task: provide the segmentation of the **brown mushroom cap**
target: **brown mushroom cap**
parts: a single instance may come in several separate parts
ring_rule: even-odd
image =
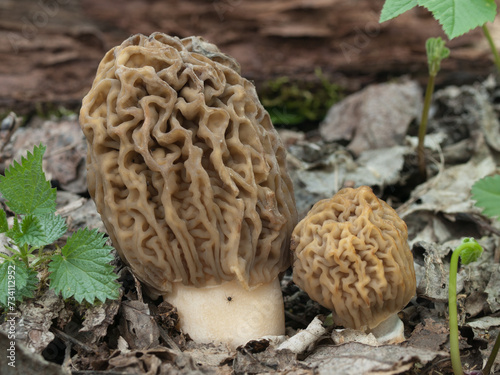
[[[216,46],[196,37],[181,39],[154,32],[151,36],[135,35],[109,51],[100,63],[92,88],[84,99],[79,120],[88,144],[88,188],[117,251],[139,278],[159,294],[171,292],[173,282],[199,287],[237,280],[247,289],[270,282],[289,265],[288,247],[290,234],[297,219],[292,184],[285,167],[285,150],[251,83],[240,76],[237,61],[219,52]]]
[[[291,247],[295,254],[293,274],[294,282],[314,300],[333,311],[333,317],[336,323],[348,328],[361,329],[371,329],[390,316],[398,312],[409,302],[416,290],[416,282],[412,255],[407,240],[407,228],[405,223],[387,203],[378,199],[369,187],[363,186],[356,189],[348,188],[342,189],[330,199],[319,201],[293,231]]]

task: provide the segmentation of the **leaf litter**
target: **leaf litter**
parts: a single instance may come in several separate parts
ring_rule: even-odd
[[[405,324],[406,342],[396,345],[375,345],[368,335],[340,330],[311,323],[324,321],[329,312],[310,299],[294,285],[288,271],[282,281],[286,312],[287,337],[258,339],[232,352],[221,345],[199,345],[175,329],[177,318],[175,307],[150,300],[140,284],[116,255],[113,264],[117,266],[122,289],[120,298],[93,306],[65,301],[43,286],[34,298],[19,304],[17,323],[19,356],[23,358],[23,373],[30,374],[46,369],[46,374],[110,374],[125,373],[148,374],[239,374],[248,373],[335,374],[393,374],[450,373],[446,303],[449,262],[452,250],[462,237],[474,236],[486,250],[478,262],[460,267],[458,293],[460,334],[466,369],[480,369],[500,329],[500,306],[499,223],[484,216],[471,200],[470,188],[478,178],[498,173],[497,161],[500,107],[494,99],[500,91],[495,81],[491,78],[480,84],[458,87],[450,86],[436,92],[430,120],[427,141],[432,174],[426,182],[416,177],[416,107],[410,108],[405,116],[405,131],[387,144],[374,145],[348,139],[326,141],[318,132],[304,133],[289,130],[279,131],[288,149],[288,159],[300,215],[304,215],[316,200],[331,197],[340,187],[366,184],[395,208],[408,224],[418,281],[417,295],[399,315]],[[11,139],[4,146],[0,169],[19,157],[18,150],[26,150],[43,139],[49,141],[47,156],[57,158],[43,162],[54,186],[59,187],[57,209],[66,220],[70,233],[84,227],[103,228],[92,200],[85,195],[85,144],[75,116],[56,120],[35,119],[8,138],[0,128],[0,139]],[[358,122],[357,134],[373,134],[372,122]],[[0,329],[0,345],[7,345],[8,322]],[[368,90],[358,100],[377,112],[377,106],[369,105],[370,95]],[[390,114],[382,111],[373,115],[381,125]],[[301,337],[308,338],[293,350],[288,347]],[[389,95],[382,86],[372,90],[377,95]],[[0,370],[7,368],[3,357],[0,361]]]

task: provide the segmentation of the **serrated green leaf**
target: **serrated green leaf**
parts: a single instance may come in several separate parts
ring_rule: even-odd
[[[58,215],[50,213],[51,214],[47,214],[38,216],[39,222],[41,226],[44,236],[42,243],[36,245],[32,244],[34,246],[45,246],[53,243],[66,233],[67,229],[66,223],[64,218]]]
[[[18,221],[17,216],[14,216],[14,222],[12,228],[9,229],[6,233],[7,236],[13,240],[16,244],[19,242],[19,238],[21,237],[23,233],[22,234],[21,226]]]
[[[0,192],[5,198],[10,209],[18,215],[26,215],[33,214],[37,215],[49,213],[54,213],[56,208],[56,189],[51,187],[50,182],[46,180],[45,174],[42,168],[42,160],[46,147],[41,145],[33,148],[33,153],[28,152],[27,157],[22,159],[20,164],[16,161],[5,171],[5,175],[0,177]]]
[[[496,4],[494,0],[418,0],[418,5],[425,7],[432,13],[434,17],[442,26],[444,31],[449,38],[452,39],[466,33],[471,30],[483,25],[487,22],[491,22],[495,19],[496,13]]]
[[[483,208],[483,213],[492,218],[500,216],[500,175],[494,175],[485,177],[479,180],[474,183],[471,190],[472,194],[472,199],[476,201],[475,205],[480,208]]]
[[[113,268],[109,263],[113,258],[111,253],[112,247],[105,245],[106,240],[103,234],[95,230],[91,231],[85,228],[74,233],[68,240],[66,244],[61,250],[61,254],[54,255],[49,266],[50,277],[51,282],[50,287],[54,289],[57,293],[61,293],[64,298],[74,297],[79,303],[84,299],[91,303],[97,298],[103,302],[107,299],[116,299],[119,295],[119,285],[116,281],[117,275],[113,272]]]
[[[21,301],[25,297],[32,297],[33,293],[36,289],[36,285],[38,281],[35,270],[28,269],[25,263],[18,259],[11,259],[9,260],[5,260],[0,266],[0,305],[10,307],[17,301]]]
[[[34,246],[39,246],[38,243],[42,242],[44,238],[44,233],[39,221],[38,217],[31,215],[27,215],[22,219],[21,226],[21,232],[17,234],[16,239],[16,244],[19,246],[23,246],[27,244]]]
[[[45,214],[40,216],[28,215],[23,218],[20,227],[20,231],[13,231],[11,238],[15,241],[18,246],[22,246],[27,245],[35,247],[41,247],[51,244],[61,237],[66,231],[67,229],[64,218],[54,214]]]
[[[4,233],[8,231],[9,228],[8,225],[6,213],[3,209],[0,208],[0,233]]]
[[[387,21],[396,17],[402,14],[418,5],[418,0],[386,0],[382,9],[380,18],[379,22],[381,23]]]

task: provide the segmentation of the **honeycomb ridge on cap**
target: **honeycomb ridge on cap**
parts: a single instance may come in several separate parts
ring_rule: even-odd
[[[170,291],[173,281],[198,287],[237,279],[248,289],[271,281],[290,264],[289,239],[297,218],[292,184],[286,170],[284,147],[266,112],[259,101],[253,85],[239,74],[239,66],[235,60],[219,51],[216,46],[196,37],[182,39],[155,32],[152,36],[134,35],[107,53],[101,62],[91,89],[84,99],[80,115],[80,123],[88,144],[88,188],[117,251],[138,277],[156,293],[163,294]]]
[[[331,198],[319,201],[293,231],[291,248],[294,253],[293,274],[294,282],[314,300],[332,311],[335,323],[348,328],[361,329],[373,328],[391,315],[397,313],[409,302],[416,290],[416,283],[413,259],[407,240],[407,228],[405,223],[387,203],[377,198],[370,187],[363,186],[356,189],[346,188],[341,190]]]

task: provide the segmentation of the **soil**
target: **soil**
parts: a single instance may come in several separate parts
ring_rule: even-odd
[[[326,79],[343,87],[346,99],[334,107],[319,125],[278,129],[288,151],[288,163],[294,183],[299,214],[302,218],[314,202],[332,196],[340,187],[367,184],[407,222],[417,273],[417,294],[400,313],[407,340],[399,344],[372,346],[368,335],[352,337],[350,332],[340,332],[331,324],[302,351],[279,350],[271,340],[256,340],[231,352],[221,345],[199,345],[177,330],[178,315],[174,307],[163,301],[150,299],[140,283],[117,256],[114,261],[122,288],[121,299],[92,306],[64,300],[42,285],[36,297],[21,304],[16,311],[16,367],[10,367],[5,355],[0,356],[0,374],[227,374],[260,373],[315,374],[452,374],[449,352],[447,309],[447,274],[451,253],[463,237],[476,237],[486,251],[478,262],[459,268],[459,301],[460,349],[466,372],[481,370],[500,330],[499,263],[500,223],[483,215],[470,198],[470,186],[481,177],[497,173],[500,144],[499,104],[500,90],[488,49],[479,32],[474,31],[447,44],[453,51],[440,72],[428,129],[427,177],[419,175],[415,153],[417,128],[427,71],[424,42],[428,37],[443,35],[439,26],[422,8],[411,11],[394,21],[379,25],[377,20],[383,0],[252,1],[232,0],[197,1],[125,0],[55,0],[49,1],[7,0],[0,4],[0,38],[8,43],[0,43],[0,172],[40,141],[48,146],[44,167],[53,185],[58,188],[58,212],[67,219],[70,233],[85,226],[105,231],[86,188],[85,164],[86,148],[76,115],[82,98],[90,88],[98,63],[106,51],[132,34],[159,31],[182,37],[193,35],[203,36],[240,62],[244,76],[255,82],[258,89],[271,79],[284,76],[300,81],[316,80],[315,68],[320,68]],[[331,312],[312,300],[293,283],[290,269],[282,277],[282,289],[285,302],[287,337],[292,338],[317,318],[326,323]],[[10,347],[8,311],[3,311],[0,348]],[[498,359],[493,369],[500,370]]]

